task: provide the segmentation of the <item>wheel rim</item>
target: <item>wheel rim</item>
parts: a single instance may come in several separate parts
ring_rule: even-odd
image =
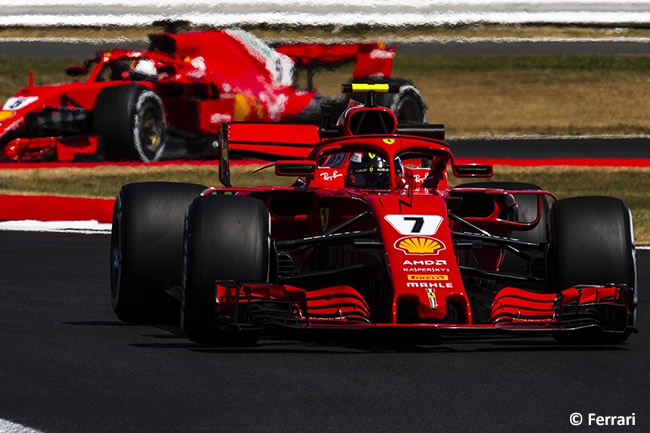
[[[163,132],[162,123],[160,119],[160,114],[155,107],[148,107],[142,115],[141,122],[142,126],[139,133],[140,142],[143,150],[149,155],[154,156],[158,151],[162,145],[162,138]]]
[[[162,102],[159,97],[150,91],[145,91],[140,94],[134,109],[135,113],[133,127],[133,147],[135,152],[143,162],[147,162],[158,161],[161,157],[165,147],[166,141],[166,127],[164,121]]]

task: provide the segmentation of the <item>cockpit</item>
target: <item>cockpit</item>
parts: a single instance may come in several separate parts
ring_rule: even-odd
[[[317,163],[319,171],[331,171],[335,169],[336,173],[328,176],[334,180],[342,176],[344,187],[379,189],[404,188],[411,182],[420,187],[429,176],[433,174],[432,178],[426,183],[435,187],[441,179],[445,178],[445,170],[449,157],[447,152],[439,152],[434,149],[410,149],[398,153],[392,158],[380,150],[360,147],[353,149],[339,149],[325,153],[318,158]],[[337,185],[341,180],[336,180]]]

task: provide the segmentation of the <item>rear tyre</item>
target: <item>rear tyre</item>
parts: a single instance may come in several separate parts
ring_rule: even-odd
[[[393,109],[399,123],[414,123],[416,124],[425,123],[426,119],[425,118],[426,110],[423,101],[419,95],[413,90],[407,92],[399,97],[395,98],[391,102],[389,108]]]
[[[384,78],[380,79],[369,79],[368,83],[387,83],[398,84],[400,87],[400,92],[396,94],[376,94],[376,105],[388,108],[395,113],[398,123],[413,123],[420,124],[426,122],[426,117],[427,107],[422,96],[419,91],[410,81],[403,79],[397,79]],[[292,120],[309,123],[322,123],[321,109],[321,105],[325,104],[331,106],[331,113],[330,122],[335,122],[349,106],[351,98],[357,100],[360,102],[364,102],[363,96],[360,100],[358,96],[350,97],[350,95],[343,94],[327,100],[313,103],[302,113]]]
[[[112,160],[139,160],[145,162],[151,162],[160,160],[165,150],[167,142],[167,131],[162,101],[151,89],[135,84],[129,84],[103,88],[98,96],[92,113],[93,129],[101,137],[106,158]]]
[[[259,331],[255,330],[248,331],[243,330],[229,318],[217,309],[216,298],[216,281],[259,282],[267,282],[269,275],[270,237],[270,215],[263,202],[253,198],[238,196],[211,195],[194,199],[188,210],[185,223],[183,289],[181,316],[182,327],[188,339],[203,344],[213,345],[230,344],[253,344],[259,336]]]
[[[594,285],[625,284],[635,289],[628,306],[633,318],[629,324],[634,327],[636,319],[637,294],[635,252],[632,218],[629,209],[621,200],[609,197],[590,196],[564,199],[555,203],[550,213],[551,231],[551,241],[550,256],[553,286],[559,291],[578,285]],[[598,332],[580,333],[564,332],[555,336],[556,340],[561,343],[576,344],[595,343],[604,344],[623,343],[630,334],[606,334]]]
[[[186,209],[192,201],[205,187],[201,185],[180,183],[154,182],[150,183],[134,183],[123,186],[115,201],[111,236],[110,261],[111,295],[113,309],[120,320],[137,323],[171,323],[178,319],[178,302],[166,293],[169,288],[180,287],[182,270],[183,223]]]
[[[377,94],[377,104],[391,109],[395,114],[399,123],[425,123],[426,117],[427,107],[421,94],[411,81],[405,79],[397,78],[392,79],[388,78],[379,80],[371,80],[371,82],[378,83],[388,83],[397,84],[401,87],[399,93],[393,94]]]

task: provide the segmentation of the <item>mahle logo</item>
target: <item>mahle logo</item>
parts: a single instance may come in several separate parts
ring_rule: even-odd
[[[447,248],[443,243],[437,239],[429,237],[405,237],[397,240],[394,246],[406,254],[431,254],[435,255]]]

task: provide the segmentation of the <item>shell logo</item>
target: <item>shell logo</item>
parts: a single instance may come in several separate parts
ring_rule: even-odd
[[[233,121],[243,121],[248,120],[251,113],[251,107],[248,98],[244,95],[238,92],[235,96],[234,108]]]
[[[12,117],[14,114],[14,112],[13,111],[3,110],[1,111],[0,112],[0,122],[1,122]]]
[[[429,237],[406,237],[398,239],[395,243],[395,248],[401,250],[406,254],[430,254],[437,255],[438,253],[446,248],[445,244],[437,239]]]

